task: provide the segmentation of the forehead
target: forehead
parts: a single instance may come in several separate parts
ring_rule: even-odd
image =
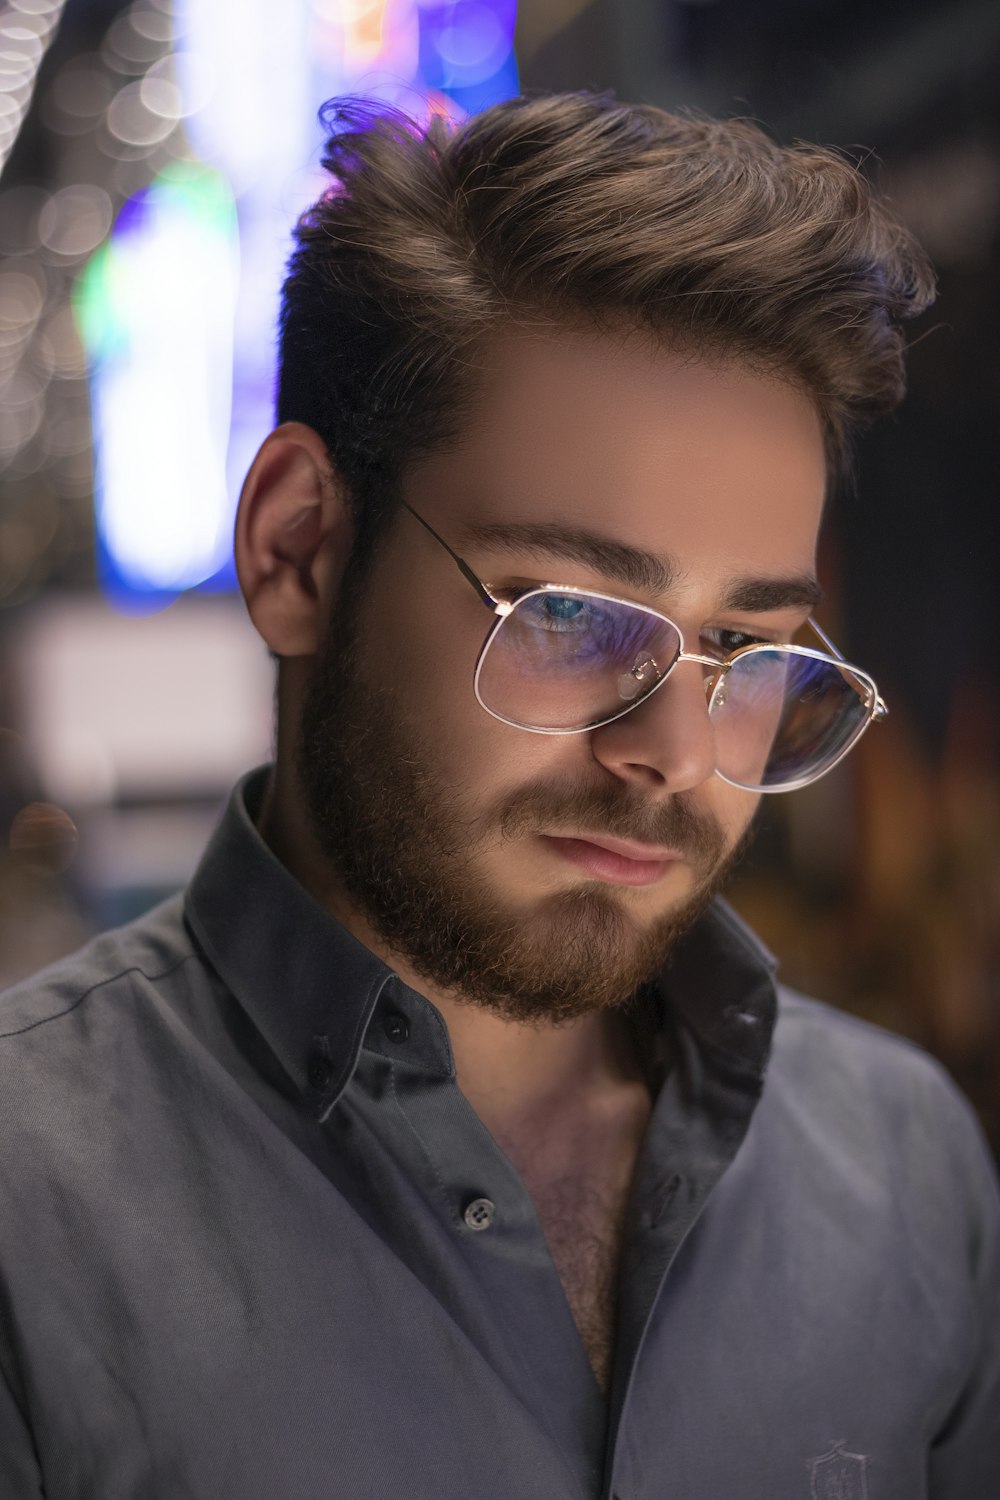
[[[510,335],[495,346],[485,381],[457,442],[447,452],[424,459],[407,478],[407,499],[427,511],[459,546],[464,525],[539,522],[590,528],[630,547],[674,557],[684,575],[703,581],[738,574],[811,569],[825,488],[825,455],[821,424],[813,403],[789,383],[757,373],[741,363],[710,363],[640,341],[592,333],[566,332],[544,336]]]

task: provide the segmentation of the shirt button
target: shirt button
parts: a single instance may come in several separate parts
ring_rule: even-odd
[[[308,1065],[307,1076],[309,1084],[315,1089],[322,1092],[329,1086],[333,1072],[332,1063],[321,1056],[317,1055],[312,1057]]]
[[[390,1012],[385,1015],[382,1020],[383,1031],[389,1040],[399,1043],[407,1041],[409,1034],[409,1023],[406,1017],[396,1012]]]
[[[479,1197],[470,1201],[464,1209],[464,1221],[469,1228],[475,1231],[480,1231],[486,1229],[492,1224],[495,1214],[495,1204],[486,1197]]]

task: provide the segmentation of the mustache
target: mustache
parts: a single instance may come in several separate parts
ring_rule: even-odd
[[[720,824],[710,815],[695,811],[680,793],[658,807],[651,806],[648,799],[638,798],[614,789],[569,791],[562,785],[538,784],[518,789],[499,809],[499,828],[504,841],[539,829],[540,824],[548,833],[575,833],[580,831],[675,848],[694,862],[712,864],[722,856],[727,842]]]

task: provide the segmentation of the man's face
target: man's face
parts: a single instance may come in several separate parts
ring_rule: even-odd
[[[681,662],[662,686],[627,715],[595,730],[569,735],[536,734],[499,722],[481,707],[472,690],[477,655],[494,618],[445,552],[406,510],[398,512],[365,575],[337,602],[304,706],[298,762],[308,810],[349,914],[434,987],[518,1020],[563,1020],[624,1001],[659,968],[674,940],[716,890],[747,834],[758,798],[716,776],[702,666]],[[753,638],[788,640],[809,612],[802,600],[762,611],[726,608],[722,602],[736,579],[792,579],[812,574],[825,479],[822,431],[813,404],[790,386],[737,366],[720,367],[594,334],[569,333],[545,338],[510,337],[498,350],[486,391],[458,444],[415,465],[404,479],[403,497],[498,591],[544,582],[592,589],[658,608],[681,628],[687,652],[719,653]],[[671,578],[620,573],[628,554],[654,559]],[[610,543],[601,557],[588,543]]]

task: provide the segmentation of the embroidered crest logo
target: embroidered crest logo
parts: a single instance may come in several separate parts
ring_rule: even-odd
[[[868,1500],[867,1469],[869,1460],[867,1456],[846,1452],[844,1439],[833,1443],[831,1450],[810,1462],[811,1500]]]

